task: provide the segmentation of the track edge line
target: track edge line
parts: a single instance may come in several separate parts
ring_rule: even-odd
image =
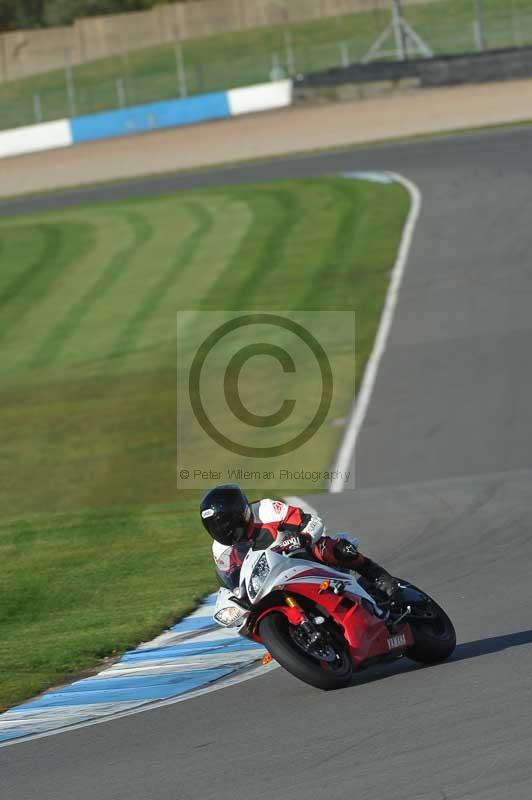
[[[381,359],[386,349],[405,269],[418,219],[422,208],[422,194],[418,186],[406,177],[396,172],[388,171],[384,173],[394,182],[401,185],[408,191],[411,201],[409,213],[403,231],[375,341],[365,369],[360,389],[354,400],[350,413],[347,427],[331,469],[334,474],[329,485],[329,493],[341,493],[346,486],[345,476],[354,457],[356,445],[367,411],[374,387]]]

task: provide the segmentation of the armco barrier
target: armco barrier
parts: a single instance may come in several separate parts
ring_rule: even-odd
[[[292,101],[292,80],[285,80],[234,89],[228,91],[142,105],[65,120],[61,120],[4,131],[0,131],[0,158],[67,146],[79,143],[219,119],[243,114],[289,106]]]

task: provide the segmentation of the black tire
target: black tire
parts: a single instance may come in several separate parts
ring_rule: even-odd
[[[326,667],[315,657],[305,652],[294,640],[290,633],[290,623],[284,614],[277,612],[271,612],[264,617],[259,624],[258,632],[261,639],[275,660],[294,676],[316,688],[327,690],[339,689],[350,684],[352,676],[352,663],[346,647],[336,636],[330,635],[330,641],[337,656],[337,663]]]
[[[424,592],[411,584],[406,584],[417,591],[422,593],[428,600],[429,606],[434,615],[433,620],[421,622],[409,621],[414,637],[414,644],[408,650],[406,654],[410,659],[423,664],[434,664],[444,661],[454,652],[456,645],[456,635],[454,626],[451,620],[444,610],[431,598]]]

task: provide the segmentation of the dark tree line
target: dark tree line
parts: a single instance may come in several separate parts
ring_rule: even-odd
[[[0,0],[0,31],[68,24],[78,17],[147,9],[164,0]]]

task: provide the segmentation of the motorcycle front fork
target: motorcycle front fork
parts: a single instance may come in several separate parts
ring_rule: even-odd
[[[316,629],[316,625],[321,625],[325,621],[325,617],[319,616],[314,618],[313,622],[311,622],[297,601],[292,596],[287,596],[285,599],[286,604],[289,608],[296,609],[301,613],[301,619],[299,626],[309,638],[309,643],[314,644],[321,639],[321,632]]]

